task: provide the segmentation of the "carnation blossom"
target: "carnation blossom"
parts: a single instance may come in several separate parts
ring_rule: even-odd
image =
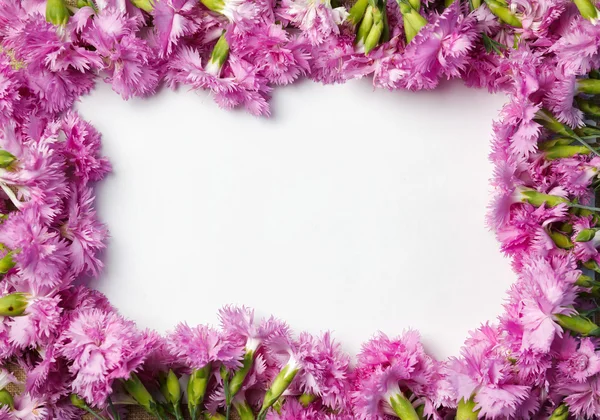
[[[96,406],[103,406],[107,398],[112,391],[112,382],[116,379],[129,379],[131,373],[136,371],[143,362],[148,350],[157,339],[151,334],[137,330],[134,323],[126,320],[114,312],[107,312],[96,309],[82,310],[73,318],[68,327],[61,335],[61,341],[60,354],[71,362],[70,370],[74,377],[72,385],[72,391],[82,397],[90,404]]]

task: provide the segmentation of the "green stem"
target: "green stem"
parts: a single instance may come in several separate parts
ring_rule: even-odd
[[[112,413],[114,420],[120,420],[120,416],[113,403],[109,395],[108,400],[109,407]]]
[[[568,206],[574,208],[582,209],[587,210],[598,212],[600,212],[600,208],[596,207],[582,205],[574,203],[567,203]]]
[[[84,406],[83,409],[93,416],[95,418],[99,420],[108,420],[98,414],[88,406]]]
[[[389,402],[393,410],[396,414],[401,420],[420,420],[419,416],[411,403],[403,394],[397,394],[389,398],[391,399]]]

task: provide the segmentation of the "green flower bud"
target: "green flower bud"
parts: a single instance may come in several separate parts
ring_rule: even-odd
[[[255,417],[252,409],[249,404],[245,401],[238,403],[234,402],[234,407],[240,419],[241,420],[255,420]]]
[[[597,229],[584,229],[576,236],[575,241],[578,242],[588,242],[592,240],[595,236],[597,231]]]
[[[376,7],[373,11],[374,22],[364,42],[365,55],[367,54],[378,45],[382,37],[384,29],[384,21],[382,12],[378,9]]]
[[[273,406],[285,391],[289,387],[299,370],[298,366],[294,362],[286,364],[276,377],[265,395],[261,409],[258,416],[259,419],[264,419],[269,408]]]
[[[64,0],[47,0],[46,7],[46,20],[50,23],[57,25],[66,25],[69,19],[70,15],[69,11],[66,5]]]
[[[358,28],[356,38],[356,43],[360,43],[364,44],[365,41],[373,25],[373,6],[368,5],[362,20]]]
[[[600,106],[588,100],[582,98],[578,98],[577,97],[576,102],[580,110],[584,112],[585,114],[590,115],[596,117],[600,116]]]
[[[124,388],[135,400],[138,404],[142,406],[148,413],[155,415],[159,410],[157,405],[154,399],[140,380],[136,374],[132,373],[130,379],[123,381]]]
[[[580,275],[575,283],[578,286],[586,288],[590,288],[597,284],[592,278],[586,275]]]
[[[28,305],[27,294],[16,292],[18,293],[13,293],[0,298],[0,316],[23,316]]]
[[[459,403],[457,409],[456,420],[478,420],[478,414],[479,410],[475,410],[476,404],[472,398],[466,401],[463,398]]]
[[[482,3],[481,4],[481,0],[470,0],[470,6],[471,10],[474,10],[480,7]]]
[[[568,250],[568,249],[572,249],[574,246],[573,242],[572,242],[568,236],[561,233],[557,231],[550,231],[549,234],[550,237],[558,248]]]
[[[544,155],[547,160],[552,160],[571,157],[580,154],[586,155],[591,153],[591,150],[584,146],[575,145],[571,146],[571,145],[559,145],[546,149]]]
[[[225,4],[224,0],[201,0],[202,4],[206,6],[209,10],[220,13],[224,8]]]
[[[14,409],[14,402],[12,394],[5,389],[1,389],[3,390],[0,390],[0,407],[4,406],[8,406],[11,410]]]
[[[580,315],[573,315],[569,316],[560,314],[555,314],[558,324],[562,327],[569,330],[580,334],[584,336],[593,336],[597,337],[600,336],[600,328],[593,322],[587,318]]]
[[[583,266],[598,273],[600,273],[600,266],[594,260],[590,260],[588,261],[583,263]]]
[[[160,378],[161,391],[166,400],[170,403],[175,406],[180,403],[181,397],[181,389],[179,381],[177,375],[170,369],[168,373],[162,378]]]
[[[70,400],[73,406],[84,410],[88,408],[88,406],[84,399],[75,394],[71,394],[70,396]]]
[[[549,416],[548,420],[568,420],[569,416],[569,412],[568,407],[564,404],[562,404],[554,410],[550,417]]]
[[[11,166],[17,159],[14,155],[9,152],[5,150],[0,149],[0,168],[7,168]]]
[[[583,18],[587,19],[594,22],[598,19],[598,10],[595,6],[594,2],[590,0],[573,0]]]
[[[223,415],[219,413],[212,414],[208,412],[205,412],[204,414],[204,418],[207,420],[226,420],[226,417]]]
[[[211,373],[211,363],[202,368],[193,370],[188,382],[187,390],[188,396],[188,409],[193,420],[197,419],[198,410],[203,403]]]
[[[5,274],[16,265],[16,263],[13,259],[14,252],[12,251],[7,253],[4,257],[0,258],[0,274]]]
[[[522,24],[520,20],[507,6],[500,2],[496,0],[484,0],[491,12],[495,15],[503,22],[509,25],[517,28],[521,28]]]
[[[593,95],[600,94],[600,80],[594,79],[578,79],[576,83],[577,85],[577,91],[580,93],[584,93]]]
[[[536,207],[539,207],[545,204],[550,207],[554,207],[560,204],[569,203],[569,200],[563,197],[541,193],[537,191],[528,189],[524,189],[520,191],[521,196],[521,200],[530,204]]]
[[[351,8],[348,16],[346,20],[353,26],[358,25],[362,20],[369,4],[369,0],[358,0]]]
[[[403,20],[405,25],[405,33],[408,43],[412,40],[421,29],[427,24],[427,20],[415,9],[405,0],[398,0],[399,7],[401,12],[403,16]]]
[[[299,402],[305,407],[307,407],[311,404],[317,399],[316,395],[310,394],[303,394],[298,397]]]
[[[400,419],[405,420],[421,420],[415,409],[411,403],[404,395],[400,394],[395,395],[390,397],[389,403],[394,412]]]
[[[206,70],[211,73],[215,75],[219,74],[221,69],[228,57],[229,53],[229,45],[225,37],[225,31],[218,40],[213,49],[209,62],[208,62]]]
[[[153,11],[154,7],[154,1],[152,0],[130,0],[132,4],[138,8],[145,11],[149,13]]]

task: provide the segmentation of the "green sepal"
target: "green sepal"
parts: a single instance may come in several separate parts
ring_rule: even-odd
[[[252,409],[250,405],[245,400],[242,402],[234,402],[234,407],[240,419],[241,420],[255,420],[255,417]]]
[[[584,336],[591,336],[600,337],[600,327],[593,322],[589,319],[580,315],[573,315],[569,316],[561,314],[555,314],[555,316],[559,325],[566,329],[580,334]]]
[[[551,231],[550,230],[549,235],[552,240],[558,248],[567,250],[571,249],[575,246],[574,245],[570,238],[566,235],[557,231]]]
[[[585,262],[584,261],[583,266],[586,268],[598,273],[600,273],[600,266],[597,262],[593,260],[590,260]]]
[[[28,295],[24,293],[17,292],[2,297],[0,300],[0,316],[23,316],[28,305]]]
[[[556,146],[549,148],[544,151],[544,155],[547,160],[553,160],[563,158],[567,158],[572,157],[578,155],[586,155],[591,153],[590,149],[584,146],[576,145],[556,145]]]
[[[70,13],[64,0],[47,0],[46,5],[46,9],[45,13],[46,21],[55,25],[66,25],[70,17]]]
[[[210,378],[212,367],[210,363],[202,368],[193,370],[189,379],[187,389],[188,409],[192,420],[196,420],[201,410],[201,406],[204,400],[204,399]]]
[[[4,257],[0,258],[0,275],[5,274],[16,265],[16,263],[13,258],[14,252],[15,251],[9,251]]]
[[[382,37],[384,31],[385,21],[384,12],[383,12],[377,8],[373,8],[373,24],[371,28],[364,41],[365,54],[367,54],[375,48],[379,43]]]
[[[596,21],[598,18],[598,10],[595,5],[591,0],[573,0],[583,18],[587,19],[591,21]]]
[[[575,283],[575,285],[580,286],[578,287],[590,288],[599,284],[593,279],[589,276],[581,274],[578,278]]]
[[[229,45],[226,39],[226,34],[227,33],[223,32],[214,47],[211,53],[210,59],[208,65],[215,68],[218,73],[226,61],[229,55]]]
[[[8,390],[4,389],[3,389],[1,390],[0,391],[0,407],[4,406],[8,406],[12,411],[14,408],[14,400],[12,395]]]
[[[569,145],[575,141],[571,138],[566,138],[558,137],[560,138],[556,138],[539,143],[538,144],[538,149],[542,151],[546,150],[551,149],[556,146],[562,146]]]
[[[586,99],[580,98],[576,98],[576,102],[580,110],[584,112],[586,114],[595,117],[600,117],[600,105],[597,104]]]
[[[521,28],[522,24],[520,20],[507,6],[496,0],[485,0],[485,2],[492,13],[496,16],[503,22],[509,25],[517,28]]]
[[[14,155],[7,151],[2,149],[0,149],[0,168],[7,168],[11,166],[17,159]]]
[[[181,387],[177,376],[171,369],[165,374],[159,375],[159,380],[161,392],[165,398],[166,401],[175,407],[177,407],[181,400]]]
[[[569,416],[569,410],[566,404],[562,404],[554,410],[548,419],[549,420],[568,420]]]
[[[125,389],[131,397],[150,414],[160,417],[163,412],[162,407],[158,405],[152,396],[135,373],[131,373],[129,380],[123,380],[123,385]]]
[[[578,92],[587,94],[594,95],[600,94],[600,80],[594,79],[578,79],[576,83]]]
[[[145,11],[149,13],[153,11],[154,7],[154,1],[152,0],[130,0],[133,5],[140,9]]]
[[[477,420],[478,416],[479,410],[475,410],[476,404],[473,398],[471,398],[465,402],[464,398],[459,401],[457,408],[456,420]]]
[[[265,395],[261,409],[258,416],[259,419],[263,419],[266,415],[268,409],[272,407],[291,384],[299,370],[297,366],[286,365],[283,368],[275,378],[269,389],[267,391]]]
[[[592,240],[595,236],[598,230],[599,229],[595,229],[589,228],[591,229],[585,229],[579,232],[575,239],[575,242],[588,242]]]
[[[229,384],[229,391],[232,399],[241,389],[244,381],[250,371],[254,361],[254,356],[255,352],[251,350],[247,350],[242,361],[242,367],[235,372]]]
[[[411,403],[403,394],[397,394],[390,397],[389,402],[390,405],[395,414],[402,420],[420,420],[420,417]]]
[[[563,197],[547,194],[541,193],[534,190],[526,189],[521,191],[521,195],[523,196],[523,201],[528,203],[536,207],[539,207],[545,204],[550,207],[554,207],[560,204],[564,204],[569,203],[569,200]]]
[[[374,7],[369,4],[365,11],[363,18],[358,28],[355,43],[364,43],[373,25],[374,19],[373,13]]]
[[[304,393],[298,397],[298,400],[303,407],[307,407],[314,402],[317,398],[317,396],[313,394],[308,394]]]
[[[575,132],[569,127],[557,120],[547,109],[542,109],[537,111],[533,119],[547,129],[553,132],[563,136],[570,137],[575,137]]]
[[[353,26],[357,26],[362,20],[366,11],[367,7],[369,4],[369,0],[358,0],[351,8],[348,16],[346,20],[348,22]]]

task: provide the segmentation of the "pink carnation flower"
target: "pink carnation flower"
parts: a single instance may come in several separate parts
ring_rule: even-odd
[[[96,309],[90,309],[79,312],[73,319],[68,327],[61,335],[60,354],[71,362],[70,371],[74,376],[72,384],[72,391],[94,406],[103,406],[107,398],[112,391],[112,382],[116,379],[128,379],[131,373],[136,371],[143,362],[148,351],[156,340],[154,335],[137,330],[134,323],[126,320],[114,312],[107,312]]]
[[[166,344],[171,354],[175,355],[187,366],[193,369],[202,369],[210,363],[217,362],[221,363],[230,369],[235,369],[241,366],[241,360],[243,356],[243,347],[235,344],[228,340],[218,331],[209,327],[202,325],[192,328],[184,323],[178,325],[173,332],[168,335]]]
[[[193,34],[200,26],[199,19],[199,2],[194,0],[163,0],[155,2],[152,12],[154,27],[158,40],[159,52],[160,57],[168,56],[172,53],[180,38]]]

